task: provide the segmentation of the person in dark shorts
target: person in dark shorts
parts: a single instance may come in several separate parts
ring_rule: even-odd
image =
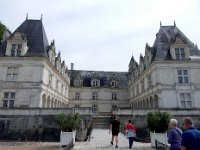
[[[115,138],[116,144],[116,146],[114,147],[118,148],[118,135],[120,131],[120,122],[118,121],[116,116],[113,117],[115,118],[111,121],[110,125],[109,134],[112,129],[112,138],[110,143],[113,145],[114,138]]]

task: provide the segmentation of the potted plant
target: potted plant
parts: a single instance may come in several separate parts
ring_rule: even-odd
[[[155,142],[156,140],[162,143],[167,145],[168,144],[167,137],[167,131],[169,127],[170,115],[169,113],[165,112],[155,111],[157,112],[149,112],[147,115],[147,123],[148,127],[150,130],[151,143],[154,148],[155,146]]]
[[[81,123],[82,119],[78,113],[74,113],[66,114],[62,113],[60,114],[56,117],[56,121],[58,125],[61,129],[60,139],[60,143],[62,147],[68,145],[72,140],[74,145],[75,141],[76,129],[78,129]]]

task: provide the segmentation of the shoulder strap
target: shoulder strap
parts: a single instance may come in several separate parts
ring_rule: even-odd
[[[174,128],[177,133],[181,136],[182,136],[178,129]]]

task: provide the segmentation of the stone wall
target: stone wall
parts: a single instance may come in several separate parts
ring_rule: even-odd
[[[28,141],[59,141],[60,137],[60,130],[56,123],[56,115],[60,114],[61,113],[65,113],[67,114],[71,112],[78,112],[74,109],[40,109],[36,108],[38,109],[0,109],[0,140],[7,140]],[[90,124],[91,118],[90,120],[89,110],[87,114],[86,110],[80,110],[79,114],[80,113],[84,114],[82,116],[83,120],[79,130],[77,132],[77,139],[80,140],[84,140],[84,136],[85,137],[87,132],[88,124]]]

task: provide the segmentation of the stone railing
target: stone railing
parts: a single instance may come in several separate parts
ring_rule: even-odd
[[[13,116],[18,115],[16,116],[22,115],[20,116],[27,115],[34,115],[39,116],[43,115],[41,116],[50,115],[57,115],[61,113],[66,113],[64,114],[73,113],[78,113],[82,115],[92,115],[93,113],[92,108],[15,108],[9,109],[5,108],[1,108],[0,111],[0,115],[3,116]]]
[[[117,109],[112,111],[112,114],[115,115],[136,115],[145,116],[148,112],[157,111],[163,112],[167,112],[172,115],[175,116],[193,116],[200,115],[200,109],[142,109],[126,108],[119,108]]]

